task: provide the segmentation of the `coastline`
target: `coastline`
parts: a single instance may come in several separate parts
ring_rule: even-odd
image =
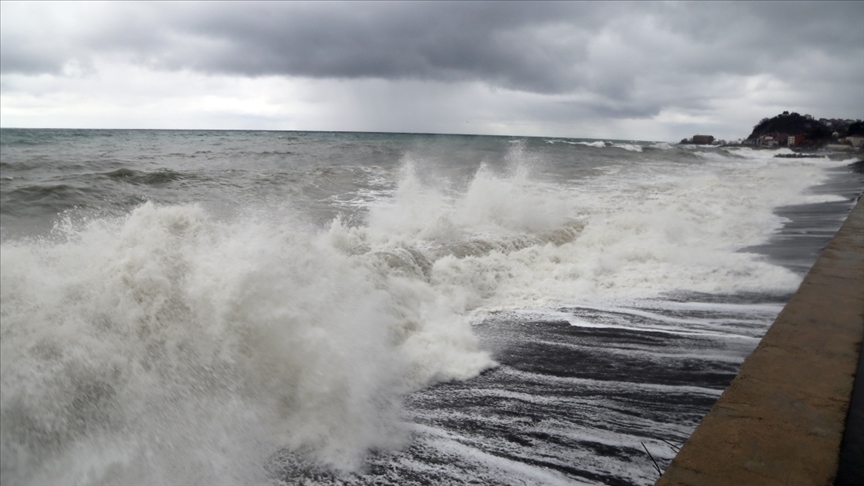
[[[242,453],[209,447],[231,421],[200,422],[177,411],[176,420],[144,415],[142,427],[118,437],[120,451],[128,435],[145,440],[158,432],[173,449],[154,449],[157,459],[147,464],[157,473],[195,461],[174,450],[226,459],[231,481],[251,483],[263,469],[273,481],[355,484],[460,483],[481,480],[487,484],[571,484],[581,481],[609,484],[652,484],[657,478],[645,448],[663,465],[672,460],[674,444],[683,443],[730,382],[803,278],[761,262],[775,257],[767,247],[756,255],[733,255],[739,245],[695,259],[718,270],[710,274],[695,274],[678,259],[680,232],[704,238],[704,230],[723,227],[734,234],[740,201],[756,202],[761,219],[748,225],[770,231],[778,226],[775,201],[827,201],[799,206],[783,226],[796,247],[788,259],[808,269],[851,209],[849,197],[839,204],[833,187],[806,187],[818,180],[841,185],[862,176],[847,172],[848,162],[767,160],[772,152],[733,157],[721,150],[698,148],[699,155],[665,146],[551,143],[545,140],[482,139],[473,141],[398,137],[285,137],[253,134],[190,136],[133,133],[124,141],[100,136],[49,145],[46,155],[60,163],[25,167],[4,166],[4,188],[40,189],[44,222],[65,207],[83,205],[125,216],[108,232],[72,227],[72,239],[35,246],[24,240],[14,249],[58,255],[26,266],[5,265],[4,275],[47,275],[64,288],[101,287],[104,275],[124,275],[129,246],[90,257],[95,239],[113,241],[120,227],[140,260],[159,265],[149,273],[167,282],[149,295],[178,296],[183,312],[151,312],[128,300],[117,314],[87,294],[67,310],[82,335],[98,337],[108,352],[70,340],[66,345],[94,362],[115,363],[114,355],[153,360],[137,336],[117,339],[118,331],[137,325],[126,321],[127,308],[160,324],[149,329],[169,345],[234,339],[230,326],[206,326],[212,315],[191,313],[203,299],[221,306],[236,301],[230,292],[197,289],[198,301],[188,299],[190,282],[218,280],[252,295],[255,312],[230,316],[243,324],[258,318],[258,313],[288,310],[283,298],[256,294],[262,281],[296,289],[294,275],[270,272],[293,267],[294,257],[315,263],[315,282],[337,286],[330,302],[348,302],[367,287],[332,277],[330,244],[306,246],[319,227],[292,226],[296,240],[283,238],[286,218],[261,221],[235,220],[219,210],[219,201],[234,201],[242,214],[288,197],[314,221],[326,220],[327,211],[345,210],[344,200],[371,211],[378,200],[393,201],[398,213],[377,213],[391,221],[417,207],[451,200],[420,198],[432,184],[399,175],[400,151],[408,146],[426,163],[452,178],[467,174],[463,161],[493,158],[501,164],[522,153],[547,161],[543,196],[520,205],[544,210],[542,214],[574,214],[553,202],[575,196],[574,208],[625,216],[607,224],[601,217],[582,242],[549,246],[543,236],[535,249],[500,252],[483,247],[467,258],[448,258],[447,297],[460,296],[506,271],[522,271],[526,256],[542,265],[510,288],[558,290],[544,283],[552,271],[567,267],[580,272],[562,275],[556,284],[585,283],[550,305],[498,307],[470,322],[481,349],[489,351],[500,365],[466,381],[442,382],[404,397],[404,429],[413,439],[404,448],[360,450],[352,459],[369,452],[367,466],[347,475],[324,471],[288,446],[271,459],[267,451],[237,462]],[[195,389],[197,394],[167,401],[149,394],[131,403],[120,395],[98,396],[87,427],[103,427],[100,414],[137,410],[140,402],[153,411],[186,403],[190,409],[212,397],[268,397],[270,388],[231,396],[232,374],[218,371],[205,382],[167,373],[160,390]],[[428,241],[408,235],[405,226],[365,226],[362,231],[399,238],[397,244],[376,247],[406,260],[374,267],[371,277],[395,275],[392,302],[404,302],[405,282],[421,286],[428,282],[414,250]],[[469,208],[510,208],[533,179],[480,172]],[[55,405],[72,396],[38,381],[45,397],[21,411],[28,421],[3,419],[21,428],[3,427],[4,438],[27,445]],[[89,370],[82,378],[133,394],[150,387],[149,375],[136,368],[122,368],[123,382],[116,381],[112,365]],[[118,472],[110,462],[99,471],[100,448],[85,438],[63,452],[79,463],[95,462],[97,474],[122,474],[132,483],[160,482],[136,476],[135,464]],[[344,372],[367,371],[390,348],[378,347],[371,360],[354,359],[317,375],[326,385]],[[4,456],[4,478],[54,474],[48,459],[38,468]],[[19,370],[31,369],[48,361],[72,368],[73,359],[30,354],[15,363]],[[54,324],[24,307],[21,322],[49,336]],[[303,318],[330,322],[331,308],[312,307],[302,293],[291,299],[311,310]],[[152,231],[174,225],[177,220],[194,222],[195,234]],[[238,450],[270,439],[265,432],[238,436]],[[647,298],[635,300],[608,295],[635,284]],[[330,348],[290,345],[287,351],[327,356]],[[337,342],[354,333],[323,327],[327,342]],[[162,210],[142,212],[135,200],[146,195]],[[179,360],[160,356],[151,369],[175,369]],[[340,244],[358,233],[340,226],[334,230]],[[116,287],[121,297],[140,286],[135,279]],[[197,442],[192,447],[167,432],[164,424]],[[469,231],[486,231],[486,216],[465,226]],[[384,167],[367,168],[380,153],[391,154]],[[95,312],[111,316],[107,333],[102,321],[88,320]],[[250,366],[271,377],[270,365],[253,361]],[[20,149],[22,166],[34,155],[29,145]],[[366,263],[366,247],[345,257]],[[227,272],[204,272],[216,258]],[[254,241],[255,256],[233,242]],[[185,202],[199,199],[209,217]],[[770,287],[775,270],[787,285]],[[68,271],[94,265],[108,272]],[[634,272],[644,260],[662,264]],[[4,310],[17,310],[14,299],[4,299]],[[358,199],[325,197],[344,194],[347,187]],[[508,235],[487,241],[504,248]],[[236,159],[249,160],[253,169],[237,167]],[[723,279],[722,291],[712,291],[716,276]],[[32,340],[8,348],[31,350]],[[68,158],[89,164],[68,169]],[[270,357],[269,347],[248,356]],[[617,244],[619,251],[612,260],[605,253]],[[369,262],[383,261],[369,247]],[[207,478],[207,464],[193,475]],[[107,200],[83,189],[105,191]],[[637,232],[658,237],[630,239]],[[759,264],[736,267],[738,259]],[[39,310],[57,308],[49,299]],[[579,195],[566,188],[583,184]],[[98,221],[116,222],[97,212]],[[29,198],[19,208],[35,207]],[[254,410],[252,400],[240,410]]]
[[[702,421],[657,482],[658,486],[694,484],[830,484],[835,478],[864,332],[864,206],[859,199],[843,225],[819,257],[795,294],[777,318],[756,349],[743,363],[740,372]]]
[[[860,160],[848,165],[828,169],[829,179],[818,185],[810,187],[809,191],[817,195],[836,195],[845,199],[836,201],[798,204],[775,208],[774,213],[786,220],[781,229],[766,242],[740,250],[742,251],[760,253],[770,261],[789,269],[800,275],[803,279],[824,249],[840,228],[864,190],[864,161]]]

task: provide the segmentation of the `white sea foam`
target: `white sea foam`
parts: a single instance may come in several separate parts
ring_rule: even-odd
[[[665,150],[671,150],[675,148],[672,144],[665,142],[658,142],[653,144],[649,147],[656,149]]]
[[[381,259],[345,255],[332,245],[330,234],[318,234],[292,221],[217,223],[196,206],[156,207],[148,202],[120,222],[98,221],[63,228],[64,242],[4,243],[2,254],[2,431],[4,482],[81,482],[160,483],[164,482],[247,483],[260,475],[260,460],[278,446],[305,451],[322,464],[339,469],[356,469],[367,449],[399,446],[401,438],[398,396],[435,381],[472,376],[493,363],[485,353],[478,351],[469,325],[423,282],[390,274]],[[25,470],[38,472],[37,476],[18,477]],[[95,460],[94,451],[113,451]]]
[[[593,142],[573,142],[573,144],[583,145],[586,146],[596,148],[604,148],[607,146],[605,141],[595,141]]]
[[[617,143],[613,143],[611,147],[619,148],[630,151],[635,152],[643,152],[643,147],[637,144]]]
[[[531,177],[530,161],[521,160],[520,144],[514,144],[511,168],[502,172],[483,165],[463,190],[419,176],[416,164],[406,163],[393,196],[368,198],[368,216],[362,225],[336,218],[324,231],[305,225],[285,211],[221,222],[196,205],[158,206],[147,203],[120,220],[100,219],[59,225],[52,239],[4,242],[0,253],[2,318],[2,474],[4,483],[252,483],[265,480],[260,463],[277,448],[287,447],[333,469],[356,470],[369,450],[399,447],[405,437],[399,397],[437,381],[472,377],[495,363],[479,348],[468,319],[474,314],[500,309],[653,297],[675,290],[714,292],[792,290],[800,280],[795,274],[738,249],[765,241],[781,223],[771,209],[800,201],[807,186],[818,181],[829,161],[778,159],[741,149],[734,160],[720,154],[697,166],[644,164],[584,184],[572,181],[540,182]],[[670,331],[681,322],[663,320]]]

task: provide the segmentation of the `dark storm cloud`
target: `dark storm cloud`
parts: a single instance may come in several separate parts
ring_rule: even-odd
[[[348,80],[428,81],[449,84],[479,82],[491,88],[571,98],[558,103],[546,101],[550,118],[573,109],[590,117],[649,118],[670,107],[696,111],[706,109],[711,98],[739,98],[746,90],[740,84],[761,76],[782,81],[801,93],[835,90],[854,101],[864,78],[864,2],[607,2],[538,2],[212,3],[4,4],[0,45],[1,73],[70,75],[94,70],[98,62],[133,64],[151,69],[246,77],[274,76]]]
[[[749,74],[764,64],[778,64],[801,48],[835,54],[845,49],[861,51],[864,41],[860,22],[864,19],[864,6],[861,2],[776,4],[684,3],[662,4],[612,3],[405,3],[241,4],[204,4],[115,6],[92,18],[70,9],[79,22],[51,31],[40,31],[40,19],[32,19],[22,30],[4,24],[1,59],[3,72],[60,72],[70,59],[86,65],[95,54],[121,55],[152,67],[196,70],[213,73],[249,75],[286,75],[311,77],[455,80],[481,80],[500,87],[541,93],[565,92],[587,86],[627,94],[629,79],[619,80],[597,73],[598,66],[589,63],[588,41],[610,29],[622,36],[625,48],[633,57],[649,55],[659,68],[711,74],[719,71]],[[646,44],[628,29],[648,20],[660,30],[700,48],[687,53],[663,52],[669,47],[651,40]],[[624,67],[619,74],[633,79],[641,73]],[[638,59],[628,59],[641,67]]]
[[[78,27],[57,32],[39,32],[39,20],[34,18],[35,30],[3,27],[2,72],[59,73],[70,60],[86,65],[95,53],[122,56],[153,67],[196,70],[210,73],[252,75],[285,75],[327,78],[361,78],[454,80],[479,79],[504,87],[543,92],[566,90],[576,76],[570,69],[585,60],[584,46],[599,7],[585,5],[577,11],[565,4],[534,6],[526,4],[446,3],[442,4],[392,3],[352,4],[214,4],[114,7],[110,15],[82,22]],[[555,27],[566,29],[570,38],[563,41],[554,33]],[[586,27],[573,28],[574,22]]]
[[[218,72],[234,72],[252,75],[269,74],[288,74],[312,77],[410,79],[424,79],[446,81],[481,80],[502,87],[538,92],[557,92],[569,90],[581,78],[580,67],[587,59],[586,47],[589,39],[602,26],[600,6],[584,5],[577,9],[567,4],[534,5],[517,3],[378,4],[364,6],[338,5],[311,6],[288,10],[275,6],[245,15],[241,8],[232,15],[226,11],[199,19],[192,27],[196,33],[213,38],[227,39],[230,47],[217,55],[204,56],[194,61],[196,68]],[[178,60],[175,67],[187,61]]]

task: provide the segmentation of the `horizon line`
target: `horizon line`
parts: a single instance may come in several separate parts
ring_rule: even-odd
[[[391,135],[422,135],[445,136],[488,137],[521,138],[546,138],[559,139],[611,141],[624,142],[645,142],[656,143],[660,142],[673,143],[677,142],[666,140],[650,140],[622,139],[606,137],[585,137],[541,135],[512,135],[464,133],[428,132],[368,131],[350,130],[313,130],[291,129],[245,129],[223,128],[70,128],[48,127],[6,127],[0,126],[0,130],[62,130],[117,131],[213,131],[236,132],[286,132],[311,133],[368,134]]]

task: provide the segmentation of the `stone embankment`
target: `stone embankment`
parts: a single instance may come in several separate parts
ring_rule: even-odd
[[[744,362],[739,373],[676,456],[656,485],[758,485],[762,486],[831,485],[837,473],[838,459],[864,333],[864,202],[860,200],[841,228],[822,253],[798,289],[754,351]]]

